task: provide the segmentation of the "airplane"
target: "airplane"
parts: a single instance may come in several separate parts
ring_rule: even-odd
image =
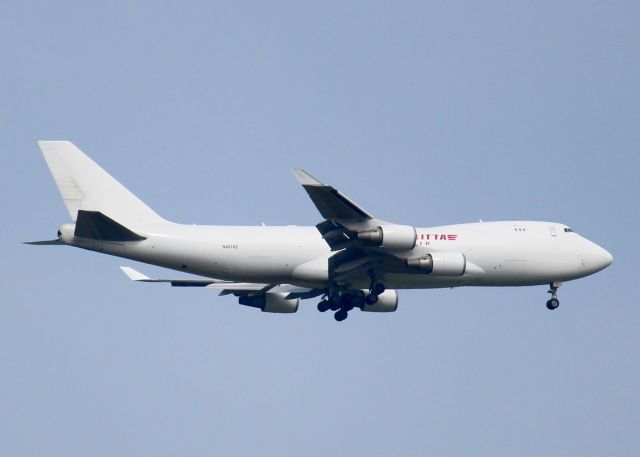
[[[365,312],[395,312],[398,306],[398,289],[452,288],[466,286],[520,286],[549,285],[550,298],[545,305],[551,311],[559,307],[557,292],[562,283],[594,274],[610,265],[613,259],[609,252],[560,223],[532,221],[481,222],[423,228],[392,223],[377,218],[334,188],[319,181],[301,169],[292,169],[293,173],[323,217],[315,227],[287,226],[213,226],[181,224],[169,221],[160,216],[69,141],[39,141],[39,146],[72,220],[62,225],[53,240],[26,242],[37,245],[66,245],[138,261],[196,275],[186,279],[153,279],[129,267],[120,267],[132,281],[169,284],[175,287],[201,287],[219,290],[221,295],[234,295],[240,304],[272,313],[295,313],[302,299],[320,298],[317,308],[320,312],[333,311],[335,320],[344,321],[355,308]]]

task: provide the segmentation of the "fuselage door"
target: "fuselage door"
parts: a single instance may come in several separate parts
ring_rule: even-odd
[[[549,226],[551,236],[554,237],[556,237],[556,230],[555,226]]]

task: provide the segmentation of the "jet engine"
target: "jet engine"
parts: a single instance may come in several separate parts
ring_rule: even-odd
[[[466,267],[466,258],[463,253],[455,252],[434,252],[419,258],[407,259],[406,263],[407,267],[423,270],[428,274],[440,276],[461,276],[465,273]]]
[[[398,294],[396,290],[392,289],[386,289],[382,294],[378,295],[378,299],[376,303],[370,305],[365,302],[362,307],[362,311],[369,312],[394,312],[397,310],[398,302]]]
[[[357,232],[357,239],[367,241],[384,248],[402,250],[410,250],[414,248],[416,243],[416,230],[413,226],[395,225],[385,225],[370,229]]]
[[[65,244],[70,244],[74,238],[75,228],[75,224],[71,223],[66,223],[61,226],[58,231],[58,237],[59,241]]]
[[[293,313],[297,312],[299,305],[299,298],[293,299],[286,299],[286,293],[267,293],[262,295],[252,296],[241,296],[239,299],[239,303],[243,305],[261,309],[263,312],[278,313]]]

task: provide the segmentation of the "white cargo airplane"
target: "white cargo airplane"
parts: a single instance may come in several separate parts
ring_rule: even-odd
[[[375,217],[332,187],[324,184],[300,169],[292,170],[324,219],[314,227],[282,226],[208,226],[179,224],[165,220],[129,191],[69,141],[39,141],[40,147],[73,222],[62,225],[55,240],[33,242],[29,244],[63,244],[135,260],[201,276],[193,279],[152,279],[129,267],[120,267],[131,280],[145,282],[166,282],[174,286],[206,287],[239,297],[239,303],[273,313],[297,312],[300,299],[322,297],[317,307],[322,312],[332,309],[338,322],[346,319],[349,311],[355,308],[370,312],[394,312],[398,304],[398,289],[435,288],[469,286],[511,286],[550,285],[548,309],[556,309],[559,305],[556,293],[562,282],[584,277],[602,270],[612,262],[612,254],[560,223],[523,221],[486,222],[419,228],[386,222]]]

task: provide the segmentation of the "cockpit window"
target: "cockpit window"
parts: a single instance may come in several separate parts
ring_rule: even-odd
[[[564,231],[565,233],[572,232],[573,232],[573,229],[566,227],[565,226]]]

